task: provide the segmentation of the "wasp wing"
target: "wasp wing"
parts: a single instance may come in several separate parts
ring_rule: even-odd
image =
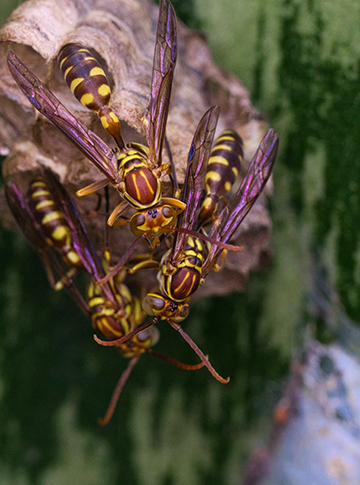
[[[177,42],[176,19],[174,8],[168,0],[160,0],[159,16],[154,54],[151,91],[151,96],[150,101],[143,118],[145,123],[147,142],[150,150],[149,155],[150,162],[155,166],[160,166],[162,162],[162,149],[164,140],[170,100],[173,76],[176,61],[177,51]]]
[[[181,199],[186,205],[185,211],[179,216],[177,227],[191,231],[195,228],[197,223],[196,214],[204,187],[207,165],[211,150],[220,111],[219,106],[214,106],[205,112],[198,125],[191,144],[188,157],[187,169]],[[186,241],[187,235],[183,233],[176,232],[174,236],[174,240],[170,257],[170,260],[174,260]]]
[[[119,183],[119,173],[117,169],[117,160],[116,156],[109,146],[90,130],[87,130],[65,107],[51,91],[30,71],[25,66],[12,51],[8,51],[7,60],[10,72],[25,95],[34,107],[60,129],[77,147],[109,180],[113,184]]]
[[[67,223],[71,231],[73,246],[79,256],[86,271],[96,282],[105,276],[105,272],[100,259],[96,251],[84,225],[81,217],[76,206],[69,193],[61,183],[56,175],[48,168],[42,167],[42,175],[58,207],[60,207]],[[107,299],[117,305],[117,301],[110,283],[102,285],[102,290]],[[105,228],[106,223],[103,224]]]
[[[212,227],[209,236],[223,243],[227,243],[250,210],[265,186],[271,174],[277,156],[279,143],[277,135],[274,130],[270,129],[262,140],[251,162],[246,175],[237,191],[233,196],[228,205],[221,211],[217,220]],[[203,276],[206,276],[212,268],[214,262],[223,249],[212,245],[203,265]]]
[[[37,222],[32,212],[17,186],[13,183],[8,182],[5,187],[5,193],[8,204],[19,226],[27,239],[39,255],[47,274],[51,286],[55,286],[55,281],[63,281],[65,287],[67,291],[83,312],[87,317],[89,314],[89,309],[79,289],[72,278],[63,278],[68,268],[59,256],[59,254],[47,243],[45,234],[41,226]]]
[[[8,182],[5,187],[5,193],[8,205],[18,224],[24,234],[34,248],[40,255],[42,260],[46,266],[47,273],[50,281],[48,269],[49,267],[48,245],[46,241],[46,236],[41,227],[37,222],[30,208],[16,185]]]

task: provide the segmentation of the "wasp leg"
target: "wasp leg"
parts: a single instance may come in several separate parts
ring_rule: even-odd
[[[96,182],[93,183],[77,191],[76,194],[78,197],[82,197],[93,193],[105,187],[109,184],[109,180],[107,179],[103,179],[103,180]]]
[[[115,222],[120,216],[129,206],[129,205],[127,201],[122,201],[121,203],[117,205],[110,215],[108,219],[107,223],[109,226],[113,226]],[[115,225],[123,225],[129,222],[131,220],[127,219],[125,219],[119,222]]]

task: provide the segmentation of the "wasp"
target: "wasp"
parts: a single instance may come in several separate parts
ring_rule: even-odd
[[[205,180],[205,188],[206,194],[198,215],[198,226],[202,226],[211,219],[213,215],[217,210],[219,202],[231,189],[234,183],[239,176],[243,159],[243,143],[241,137],[233,130],[225,130],[220,135],[215,142],[209,158]]]
[[[86,269],[89,274],[93,271],[83,247],[79,242],[74,240],[74,224],[77,224],[79,216],[77,209],[66,191],[54,190],[54,186],[60,185],[53,173],[49,170],[40,166],[41,174],[34,177],[30,183],[25,198],[14,183],[8,182],[5,188],[5,192],[8,204],[22,231],[34,248],[39,254],[46,271],[50,285],[57,290],[61,289],[66,281],[73,277],[79,269]],[[61,265],[64,270],[56,272],[61,275],[57,282],[52,269],[55,260],[60,258],[62,262],[58,261],[57,266]],[[85,228],[80,223],[78,233],[80,237],[85,234]]]
[[[114,139],[117,145],[121,150],[125,145],[121,133],[121,128],[119,119],[110,107],[111,91],[110,84],[106,75],[100,64],[88,49],[81,45],[73,43],[69,43],[62,47],[58,55],[58,63],[65,80],[71,91],[80,103],[88,109],[97,113],[104,128]]]
[[[115,278],[111,278],[107,284],[107,293],[112,296],[104,296],[104,286],[100,287],[91,282],[87,290],[87,312],[95,329],[99,331],[107,338],[120,338],[136,330],[143,322],[145,314],[141,307],[140,300],[132,295],[126,285],[122,281],[118,274]],[[151,347],[155,345],[159,339],[159,333],[156,328],[150,327],[136,334],[125,342],[116,346],[123,357],[131,359],[127,367],[121,376],[115,388],[107,410],[103,418],[98,419],[100,425],[105,426],[110,421],[115,409],[122,390],[132,370],[139,360],[142,354],[146,353],[182,369],[189,370],[196,370],[203,367],[203,363],[192,365],[185,364],[163,354],[154,351]]]
[[[109,218],[109,224],[113,225],[118,218],[128,207],[132,207],[137,211],[130,221],[131,228],[136,234],[146,232],[148,236],[160,232],[168,225],[176,225],[177,216],[185,209],[185,203],[174,197],[162,197],[161,184],[161,172],[169,172],[169,165],[163,164],[162,155],[173,77],[177,54],[177,40],[176,17],[173,7],[168,0],[161,0],[160,4],[153,65],[150,101],[142,119],[145,129],[148,146],[137,143],[124,144],[117,134],[118,148],[114,151],[97,135],[83,126],[56,97],[17,57],[13,52],[9,51],[7,58],[10,72],[25,95],[37,110],[58,127],[104,175],[106,179],[92,184],[77,192],[78,197],[93,193],[106,186],[110,182],[118,191],[124,200],[115,208]],[[88,94],[94,95],[99,88],[98,79],[89,72],[84,79],[84,84],[78,82],[82,77],[72,78],[72,71],[75,76],[81,75],[84,65],[93,64],[92,60],[87,61],[83,59],[75,65],[72,55],[64,56],[71,50],[79,53],[80,48],[72,46],[69,50],[66,45],[60,53],[67,80],[73,82],[74,93],[87,104],[88,97],[82,98]],[[105,111],[112,117],[105,100],[97,100],[93,106],[100,114]],[[117,131],[117,124],[115,120],[111,130]],[[102,85],[108,85],[101,76]],[[175,171],[172,175],[174,184]]]
[[[27,197],[23,197],[16,184],[8,182],[6,186],[6,196],[11,210],[25,235],[39,254],[48,274],[50,282],[56,276],[86,316],[91,320],[93,327],[108,338],[117,338],[125,336],[140,326],[146,316],[141,307],[140,300],[132,295],[123,281],[123,275],[120,274],[101,287],[93,283],[106,274],[110,260],[110,252],[105,250],[103,261],[98,257],[71,197],[52,171],[44,167],[40,167],[42,174],[34,178],[30,185]],[[105,416],[98,422],[105,426],[111,419],[121,392],[132,370],[139,360],[142,354],[147,353],[182,369],[195,370],[203,367],[203,363],[188,365],[154,351],[151,347],[156,344],[159,338],[158,328],[152,327],[139,332],[117,347],[123,357],[131,359],[116,386]],[[72,250],[82,263],[75,267],[81,267],[91,278],[85,294],[69,273],[64,273],[64,261]],[[66,234],[66,244],[70,249],[58,246],[60,232]],[[48,227],[44,220],[50,213],[54,225]]]
[[[213,368],[207,358],[184,331],[179,323],[185,319],[189,312],[188,298],[203,284],[219,258],[227,243],[250,210],[265,186],[271,174],[278,153],[278,136],[271,128],[262,140],[249,166],[247,173],[239,187],[225,206],[216,217],[215,222],[210,226],[209,241],[216,241],[204,248],[200,238],[193,237],[194,230],[199,224],[197,216],[200,210],[200,203],[207,170],[207,164],[218,116],[218,109],[214,107],[205,113],[197,128],[189,153],[185,184],[180,199],[187,202],[186,210],[179,216],[177,231],[175,231],[171,249],[163,256],[158,275],[160,291],[148,293],[142,303],[143,309],[155,319],[138,327],[143,330],[162,319],[166,320],[174,329],[178,331],[194,350],[215,378],[225,384],[230,378],[223,379]],[[111,342],[95,340],[105,346],[117,345],[136,333],[138,329],[125,337]]]

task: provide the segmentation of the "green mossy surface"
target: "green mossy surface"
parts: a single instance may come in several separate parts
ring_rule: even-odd
[[[317,247],[350,317],[360,321],[359,278],[360,198],[360,136],[359,21],[360,5],[356,1],[338,2],[287,0],[281,1],[194,0],[174,3],[179,16],[190,25],[206,32],[215,61],[236,74],[251,91],[254,103],[265,113],[280,136],[280,153],[274,173],[274,196],[270,203],[273,222],[274,264],[264,272],[252,276],[246,294],[213,299],[194,304],[184,325],[222,374],[231,376],[230,384],[224,386],[216,382],[206,371],[184,372],[144,355],[124,389],[113,422],[103,430],[95,422],[104,412],[113,388],[126,363],[115,352],[93,344],[89,323],[65,294],[56,294],[50,290],[40,263],[22,236],[0,229],[0,329],[0,484],[136,484],[240,484],[244,465],[253,450],[266,444],[272,409],[280,395],[292,351],[301,339],[301,325],[305,317],[304,295],[312,289],[311,250]],[[192,352],[165,323],[161,323],[161,338],[157,349],[186,362],[195,362]],[[3,2],[0,8],[1,22],[18,2]]]

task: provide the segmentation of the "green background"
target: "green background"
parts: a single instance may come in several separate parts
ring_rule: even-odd
[[[261,274],[252,276],[246,293],[194,304],[185,326],[222,375],[231,375],[230,383],[223,387],[205,371],[183,372],[144,355],[125,388],[112,422],[105,430],[97,426],[96,419],[103,414],[114,386],[126,363],[115,353],[95,345],[92,339],[89,323],[65,294],[57,294],[50,290],[38,260],[22,236],[0,229],[1,280],[0,285],[0,483],[9,484],[175,484],[241,484],[245,463],[252,451],[267,444],[272,408],[281,395],[293,351],[301,341],[306,308],[305,297],[312,289],[312,248],[318,249],[349,316],[360,321],[359,285],[360,167],[360,76],[360,3],[355,1],[295,0],[274,1],[202,0],[174,2],[178,16],[188,24],[206,32],[216,62],[235,73],[251,91],[253,103],[265,113],[280,136],[280,154],[274,173],[275,193],[269,204],[274,223],[272,244],[274,259],[272,266]],[[171,328],[162,323],[158,349],[187,362],[193,362],[192,350],[181,344]],[[0,13],[2,22],[18,2],[1,1]]]

